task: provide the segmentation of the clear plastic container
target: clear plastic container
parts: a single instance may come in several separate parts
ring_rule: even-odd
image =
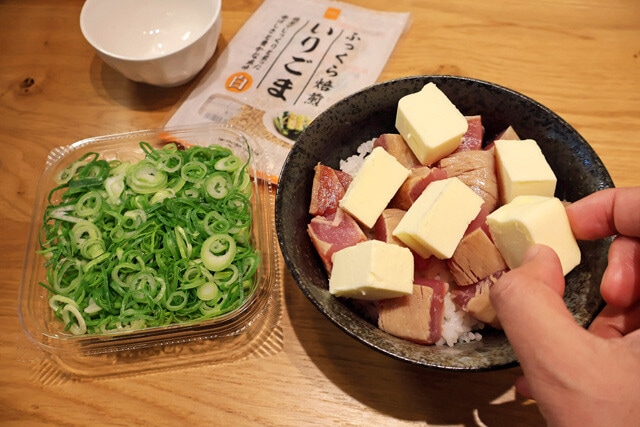
[[[274,186],[268,181],[271,174],[269,160],[255,141],[237,129],[217,125],[197,125],[190,127],[168,128],[161,131],[141,131],[90,138],[50,151],[44,171],[38,183],[19,297],[19,318],[28,339],[45,351],[66,372],[82,376],[100,376],[129,373],[203,363],[226,362],[245,357],[269,342],[270,335],[280,319],[279,272],[273,213]],[[179,324],[115,333],[75,335],[65,331],[63,323],[54,316],[49,304],[49,291],[39,284],[46,276],[43,256],[39,254],[39,236],[50,191],[55,185],[54,177],[84,154],[91,152],[99,153],[101,158],[135,161],[145,157],[139,144],[141,140],[161,147],[168,137],[177,141],[205,146],[216,144],[230,148],[238,156],[249,161],[252,189],[253,227],[253,242],[259,253],[260,259],[254,291],[240,308],[223,316],[193,324]]]

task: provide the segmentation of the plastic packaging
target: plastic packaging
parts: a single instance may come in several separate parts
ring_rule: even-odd
[[[273,213],[274,187],[266,178],[271,172],[263,150],[249,136],[234,128],[216,125],[196,125],[196,126],[167,128],[160,131],[149,130],[90,138],[51,151],[37,187],[19,298],[19,318],[28,339],[50,355],[64,371],[81,376],[99,376],[128,373],[201,363],[226,362],[243,357],[259,349],[279,321],[279,273]],[[260,257],[254,292],[241,307],[226,315],[194,324],[176,324],[132,331],[103,334],[74,335],[64,330],[64,325],[54,316],[49,304],[49,291],[39,284],[46,277],[43,257],[38,253],[40,232],[49,192],[55,185],[54,177],[85,153],[98,152],[101,158],[135,161],[145,157],[139,143],[144,140],[154,146],[162,146],[168,138],[189,144],[206,146],[216,144],[230,148],[235,154],[244,159],[248,158],[252,183],[253,241]]]

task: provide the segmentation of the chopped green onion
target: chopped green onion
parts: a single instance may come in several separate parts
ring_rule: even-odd
[[[93,298],[89,298],[89,304],[84,310],[84,312],[91,315],[97,313],[103,309],[97,304]]]
[[[242,161],[238,157],[234,156],[229,156],[219,159],[215,164],[215,169],[218,170],[230,172],[234,171],[242,165]]]
[[[117,205],[121,203],[120,198],[125,188],[125,174],[118,174],[113,176],[108,177],[105,181],[105,188],[110,204]]]
[[[174,230],[177,244],[179,252],[181,257],[187,259],[191,257],[192,251],[192,245],[184,229],[180,226],[176,226]]]
[[[203,264],[209,271],[219,271],[224,269],[231,265],[236,253],[236,241],[228,234],[215,234],[206,239],[202,246],[201,252],[201,256]]]
[[[197,290],[197,294],[198,298],[204,301],[210,301],[217,297],[219,293],[219,288],[215,283],[211,282],[207,282],[199,286]]]
[[[206,179],[205,184],[206,192],[213,198],[217,200],[223,199],[229,192],[231,186],[231,182],[230,178],[228,174],[218,173],[213,173]]]
[[[202,180],[208,174],[207,167],[203,162],[193,160],[187,163],[182,167],[181,172],[181,176],[184,180],[192,183],[196,183]]]
[[[172,153],[174,154],[169,154],[162,156],[160,160],[157,164],[158,168],[167,172],[174,172],[180,169],[182,165],[182,157],[177,153]]]
[[[77,215],[85,218],[89,217],[93,217],[97,215],[101,210],[102,204],[102,198],[100,194],[96,191],[89,191],[81,196],[78,200],[75,205],[75,211]]]
[[[87,330],[85,321],[82,315],[76,306],[71,304],[66,304],[62,310],[62,318],[68,329],[72,334],[76,335],[80,335],[85,334]],[[73,321],[70,317],[69,314],[73,315]]]
[[[144,194],[155,193],[166,186],[168,179],[167,173],[158,169],[150,160],[143,160],[133,165],[127,170],[126,178],[126,182],[133,191],[139,194]]]
[[[169,297],[165,305],[169,311],[177,311],[183,309],[186,305],[188,301],[188,296],[186,292],[182,291],[174,291]]]
[[[155,204],[160,203],[166,199],[170,198],[174,198],[176,195],[174,190],[170,188],[166,188],[156,192],[150,200],[151,205]]]
[[[58,186],[50,191],[40,238],[40,252],[44,257],[47,279],[40,284],[50,292],[49,304],[54,315],[59,318],[70,334],[105,333],[205,320],[230,312],[241,306],[252,292],[259,258],[252,239],[251,184],[246,163],[226,148],[214,145],[207,147],[196,146],[180,151],[174,143],[157,150],[143,141],[141,147],[146,157],[135,163],[100,159],[97,153],[86,154],[64,170],[58,178]]]

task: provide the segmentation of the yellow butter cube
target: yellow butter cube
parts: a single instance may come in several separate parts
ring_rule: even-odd
[[[453,152],[459,146],[462,137],[468,129],[468,123],[465,117],[438,87],[433,83],[428,83],[421,91],[402,97],[398,103],[395,127],[403,137],[419,161],[424,165],[430,165]]]
[[[332,259],[333,265],[329,282],[329,290],[331,294],[338,296],[369,300],[379,300],[413,294],[414,267],[413,256],[409,249],[397,245],[376,240],[369,240],[341,250],[333,254]]]
[[[425,258],[433,255],[441,259],[447,259],[451,257],[469,225],[479,212],[483,203],[483,199],[456,177],[431,182],[412,205],[392,233],[421,256]]]
[[[554,196],[557,179],[536,141],[531,139],[524,140],[495,140],[495,151],[500,193],[503,203],[508,203],[520,195],[537,195],[550,197]]]
[[[493,240],[509,268],[516,268],[521,264],[525,251],[534,244],[544,244],[552,248],[558,255],[565,275],[581,262],[581,255],[579,247],[571,229],[564,205],[560,200],[554,197],[538,196],[518,196],[509,203],[502,206],[487,216],[486,220]]]
[[[381,147],[376,147],[365,159],[361,167],[350,184],[345,194],[339,203],[339,206],[368,228],[372,228],[376,221],[409,174],[411,172],[397,161],[394,157]]]

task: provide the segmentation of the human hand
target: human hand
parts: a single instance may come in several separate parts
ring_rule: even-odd
[[[492,288],[491,300],[526,375],[515,383],[520,394],[536,399],[542,413],[551,425],[614,425],[618,426],[639,425],[640,417],[640,271],[640,188],[604,190],[589,196],[566,208],[573,231],[578,239],[595,239],[612,235],[617,235],[610,249],[608,266],[601,282],[601,294],[608,304],[587,330],[577,324],[562,300],[565,284],[559,260],[554,251],[545,246],[537,245],[528,251],[521,266],[504,275]]]

